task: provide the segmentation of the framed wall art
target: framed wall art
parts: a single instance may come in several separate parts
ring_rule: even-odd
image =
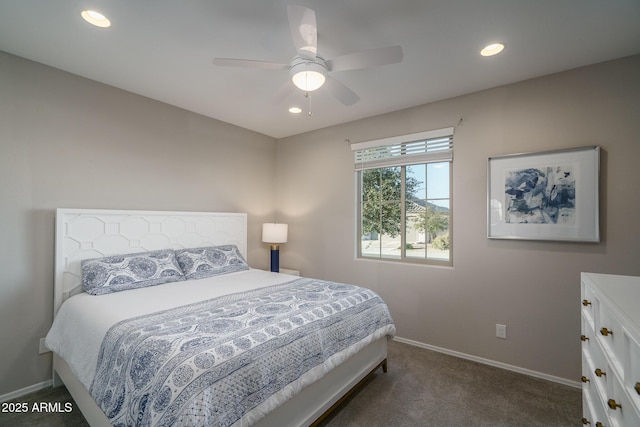
[[[492,157],[488,158],[488,239],[511,239],[592,242],[600,242],[599,223],[599,168],[600,146],[592,146],[563,150]]]

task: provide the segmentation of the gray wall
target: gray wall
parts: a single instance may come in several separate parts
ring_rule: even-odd
[[[0,396],[51,379],[51,355],[38,355],[39,338],[44,337],[52,322],[54,210],[59,207],[203,211],[237,211],[249,213],[248,260],[253,267],[268,268],[268,249],[260,242],[261,222],[274,220],[275,204],[276,141],[272,138],[195,114],[0,52],[0,227],[0,368]]]
[[[640,55],[544,77],[287,138],[278,141],[278,219],[290,222],[289,242],[281,248],[281,265],[301,270],[304,275],[366,285],[379,292],[389,305],[401,337],[575,381],[580,377],[580,271],[640,275],[640,191]],[[354,259],[355,225],[355,190],[352,154],[345,138],[356,142],[456,125],[454,139],[453,196],[454,218],[453,228],[454,268],[443,268]],[[487,159],[491,156],[585,146],[601,145],[601,244],[488,240],[486,236]],[[495,323],[507,324],[508,340],[495,338]]]

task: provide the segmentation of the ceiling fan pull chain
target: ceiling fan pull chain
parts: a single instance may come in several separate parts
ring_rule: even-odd
[[[308,110],[308,116],[310,117],[312,116],[311,105],[311,100],[308,91],[305,91],[305,95],[303,95],[307,98]],[[309,88],[308,81],[309,74],[308,71],[308,62],[309,61],[305,62],[305,87]]]

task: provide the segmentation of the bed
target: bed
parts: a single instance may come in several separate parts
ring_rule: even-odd
[[[91,426],[124,425],[170,425],[299,426],[316,425],[369,376],[387,365],[387,341],[396,331],[384,302],[371,290],[350,285],[252,269],[247,264],[247,215],[234,213],[57,209],[56,216],[54,302],[54,322],[45,343],[53,352],[54,386],[63,382]],[[152,280],[142,287],[124,281],[124,289],[94,286],[101,283],[97,267],[109,262],[132,261],[140,253],[148,254],[163,266],[160,284]],[[219,274],[202,274],[195,264],[203,249],[224,259]],[[110,286],[122,286],[116,280]]]

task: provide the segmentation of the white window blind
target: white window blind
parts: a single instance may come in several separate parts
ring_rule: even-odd
[[[354,153],[355,171],[377,168],[448,161],[453,161],[453,127],[423,132],[352,144],[351,148]]]

